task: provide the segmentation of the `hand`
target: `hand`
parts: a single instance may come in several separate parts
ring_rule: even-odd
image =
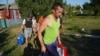
[[[60,40],[58,43],[58,46],[62,48],[63,46],[62,42]]]
[[[46,52],[46,47],[43,45],[41,48],[42,53],[43,52]]]

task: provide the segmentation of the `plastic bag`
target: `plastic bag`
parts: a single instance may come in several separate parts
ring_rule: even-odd
[[[68,56],[68,48],[63,46],[63,44],[59,44],[57,48],[57,53],[58,51],[59,56]]]
[[[25,39],[24,34],[19,34],[17,40],[17,44],[19,45],[23,45],[25,41]]]

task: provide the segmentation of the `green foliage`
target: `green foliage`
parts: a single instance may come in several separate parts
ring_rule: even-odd
[[[78,10],[82,9],[81,8],[80,4],[79,6],[78,4],[75,9]]]
[[[67,5],[68,17],[71,18],[74,16],[73,9],[74,11],[74,7],[69,4],[70,5]]]
[[[19,7],[20,11],[22,15],[22,17],[28,17],[26,16],[30,13],[34,13],[36,17],[37,18],[42,15],[46,15],[50,13],[51,12],[51,8],[53,3],[58,2],[62,4],[63,4],[63,0],[16,0],[17,3]]]
[[[24,50],[26,46],[27,45],[24,45],[20,46],[15,44],[17,44],[16,41],[19,28],[21,25],[16,26],[18,25],[5,29],[3,29],[1,30],[5,32],[1,33],[0,31],[0,34],[2,37],[0,37],[0,41],[1,40],[4,42],[0,42],[1,46],[0,44],[0,52],[4,52],[2,53],[6,55],[3,56],[23,56]],[[71,30],[69,32],[68,29],[69,27],[74,28],[83,27],[87,30],[90,31],[90,34],[91,34],[91,31],[94,29],[100,30],[100,17],[96,17],[95,19],[95,16],[91,16],[85,17],[85,15],[83,19],[83,15],[82,17],[73,17],[73,21],[72,19],[67,19],[67,21],[65,17],[64,22],[64,33],[76,33]],[[81,54],[85,56],[87,55],[88,56],[92,56],[92,53],[95,51],[91,52],[90,51],[94,50],[93,49],[92,47],[91,49],[90,46],[88,46],[86,47],[89,47],[90,49],[87,49],[85,48],[86,46],[84,47],[84,49],[88,50],[86,51],[89,51],[89,53],[84,52],[84,54],[83,51],[82,51],[79,52],[79,51],[80,50],[75,47],[79,46],[77,47],[82,46],[82,50],[83,50],[83,46],[84,45],[79,45],[83,43],[84,44],[85,43],[91,45],[91,42],[89,37],[87,40],[87,36],[85,41],[85,38],[80,37],[76,37],[64,35],[61,35],[62,38],[65,38],[63,39],[62,40],[64,44],[65,45],[69,48],[72,55],[75,56],[81,56],[78,54]],[[95,46],[96,40],[95,43],[93,41],[95,40],[91,39]],[[32,42],[33,44],[33,40],[32,38]],[[97,43],[99,42],[98,40]],[[74,47],[72,46],[75,45]],[[79,53],[81,52],[82,52],[83,53]],[[1,38],[3,37],[3,39]],[[36,50],[35,48],[34,50]],[[33,53],[34,55],[34,52]]]
[[[93,7],[92,9],[91,4],[87,3],[86,2],[83,6],[84,10],[84,13],[89,15],[93,14]]]
[[[79,31],[80,27],[79,25],[72,25],[71,28],[72,31]]]
[[[86,3],[83,5],[83,9],[89,13],[92,14],[96,15],[100,15],[100,0],[90,0],[90,3]]]
[[[85,28],[86,32],[85,30],[86,33],[90,33],[90,35],[93,29],[97,29],[100,30],[100,25],[99,27],[100,21],[100,16],[96,17],[98,16],[76,16],[72,18],[69,19],[66,15],[66,17],[63,21],[64,25],[65,30],[66,28],[65,32],[68,33],[80,33],[76,31],[79,29],[80,32],[80,29]],[[74,28],[75,28],[75,29],[74,30]],[[76,30],[76,28],[77,28],[77,29]]]
[[[80,9],[81,11],[81,6],[79,5],[73,6],[70,4],[64,4],[64,10],[65,14],[67,14],[69,18],[74,18],[72,17],[76,15],[74,14],[80,14],[81,13]]]

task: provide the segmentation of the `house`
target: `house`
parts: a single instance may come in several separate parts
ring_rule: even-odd
[[[21,20],[21,15],[19,11],[18,7],[16,3],[12,3],[11,5],[10,3],[7,10],[7,6],[5,5],[0,7],[0,21],[3,28],[7,27],[21,23],[22,19]]]

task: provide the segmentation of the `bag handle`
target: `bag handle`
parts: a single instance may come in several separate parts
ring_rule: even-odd
[[[61,43],[59,44],[58,42],[58,47],[63,48],[65,46]]]

